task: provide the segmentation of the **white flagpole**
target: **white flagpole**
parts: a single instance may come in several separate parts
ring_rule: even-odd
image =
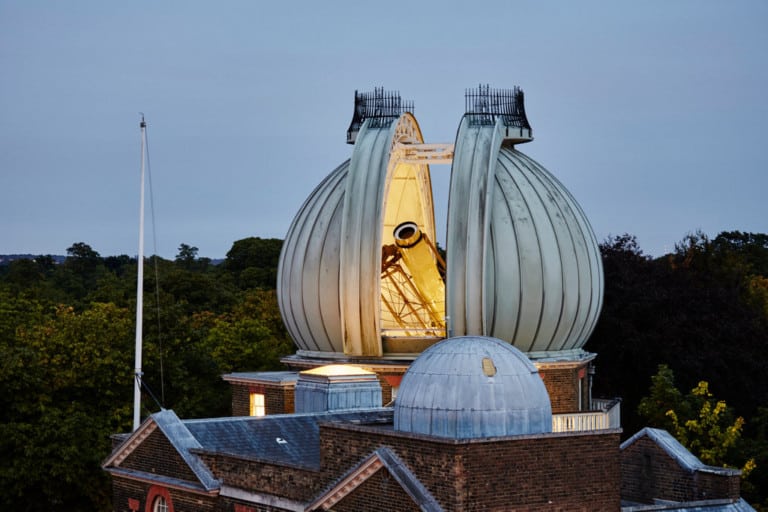
[[[141,162],[139,232],[139,244],[137,260],[138,271],[137,276],[136,324],[135,347],[134,399],[133,431],[137,430],[140,424],[141,392],[142,364],[143,300],[144,240],[144,210],[145,180],[146,124],[142,113],[140,125],[141,131]]]

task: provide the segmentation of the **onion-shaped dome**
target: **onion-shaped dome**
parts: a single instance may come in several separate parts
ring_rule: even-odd
[[[414,115],[406,112],[393,119],[366,119],[356,135],[352,158],[338,167],[313,191],[293,220],[285,239],[278,267],[278,303],[287,329],[299,349],[299,354],[314,357],[378,357],[387,352],[382,333],[397,327],[411,337],[414,332],[398,312],[404,307],[386,299],[402,289],[392,278],[385,276],[383,255],[388,247],[395,247],[394,229],[405,222],[411,222],[431,240],[435,240],[434,211],[428,164],[398,158],[398,146],[424,142]],[[440,320],[444,319],[444,302],[440,302]],[[426,332],[425,322],[412,324]]]
[[[603,283],[602,264],[597,241],[584,213],[568,191],[549,171],[505,141],[505,128],[500,117],[495,124],[479,124],[470,114],[462,120],[457,137],[452,169],[448,212],[446,310],[450,318],[449,331],[454,335],[483,335],[503,339],[531,356],[552,351],[580,351],[596,324],[602,304]]]
[[[483,87],[468,97],[472,107],[462,119],[454,145],[425,144],[414,115],[401,109],[399,97],[379,90],[371,94],[356,94],[355,114],[347,139],[355,144],[351,158],[331,173],[311,194],[294,219],[285,240],[278,268],[278,301],[286,328],[299,349],[298,357],[343,358],[412,358],[447,334],[489,336],[505,340],[535,359],[557,351],[557,357],[581,357],[582,349],[597,322],[602,303],[603,275],[598,243],[584,213],[565,187],[542,166],[515,149],[514,144],[531,141],[531,131],[524,113],[521,91],[492,91]],[[428,162],[452,159],[447,226],[447,270],[435,246],[434,210]]]
[[[509,344],[499,339],[475,336],[465,336],[447,339],[427,349],[410,366],[402,380],[394,408],[394,428],[399,431],[462,439],[545,433],[552,432],[552,414],[549,396],[536,368],[524,354]]]

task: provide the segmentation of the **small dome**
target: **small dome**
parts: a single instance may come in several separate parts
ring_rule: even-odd
[[[552,416],[549,396],[536,368],[521,351],[500,339],[478,336],[465,336],[447,339],[427,349],[410,366],[403,378],[395,404],[394,427],[400,431],[461,439],[544,433],[552,431]]]

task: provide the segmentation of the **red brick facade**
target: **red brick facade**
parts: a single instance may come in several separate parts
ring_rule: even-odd
[[[265,411],[266,415],[279,414],[289,414],[295,412],[295,403],[294,395],[295,383],[248,382],[241,380],[230,379],[232,398],[231,406],[232,410],[232,416],[250,416],[250,393],[262,393],[265,397]],[[390,381],[399,381],[402,377],[402,371],[395,372],[374,368],[364,367],[364,369],[375,372],[382,389],[382,406],[389,404],[393,399],[393,389]]]
[[[252,491],[281,496],[290,500],[307,501],[313,498],[326,482],[321,472],[258,461],[250,461],[224,455],[216,455],[201,453],[200,457],[218,479],[223,479],[227,485]]]
[[[177,445],[172,444],[163,432],[183,423],[169,410],[153,416],[167,423],[147,423],[114,453],[106,467],[113,473],[114,512],[150,512],[153,494],[167,497],[170,512],[263,512],[281,510],[300,510],[310,503],[327,503],[336,511],[375,511],[414,512],[424,503],[450,511],[494,510],[503,511],[620,511],[622,501],[651,504],[656,499],[682,501],[740,498],[739,473],[706,467],[679,446],[670,448],[676,441],[663,431],[645,429],[620,446],[620,429],[461,440],[393,431],[391,410],[365,424],[357,423],[357,415],[347,423],[323,421],[313,435],[303,438],[316,449],[319,442],[319,465],[314,450],[312,457],[291,460],[293,465],[202,449],[188,438],[170,436]],[[539,371],[550,395],[554,414],[589,409],[589,361],[539,363]],[[280,381],[232,381],[233,415],[248,416],[251,392],[264,393],[266,415],[294,412],[294,382],[289,377]],[[389,403],[398,374],[377,373],[383,389],[384,401]],[[175,446],[186,446],[205,470],[181,456]]]
[[[121,468],[139,471],[146,473],[164,475],[191,482],[197,482],[197,478],[187,464],[161,431],[157,428],[120,464]]]
[[[141,482],[135,480],[113,475],[113,512],[152,512],[152,501],[160,489],[167,493],[169,506],[169,512],[216,512],[220,510],[217,496],[200,493],[194,493],[189,490],[172,488]],[[138,504],[138,509],[130,508]]]
[[[358,512],[366,510],[389,510],[395,512],[419,512],[420,508],[391,476],[387,469],[381,468],[351,493],[332,507],[335,512]]]
[[[539,374],[543,381],[549,395],[553,414],[568,413],[590,409],[589,374],[589,361],[582,362],[542,363],[535,363],[539,370]]]
[[[198,454],[217,478],[228,486],[305,503],[312,500],[381,446],[389,447],[400,458],[445,510],[597,510],[616,511],[620,509],[619,431],[528,436],[490,440],[460,441],[393,432],[390,428],[332,424],[322,424],[321,429],[321,468],[316,471],[236,458],[218,454]],[[381,469],[334,506],[334,510],[377,510],[406,511],[419,510],[415,503],[385,469]],[[237,501],[221,497],[221,510],[233,511]],[[257,510],[271,510],[267,508],[247,504]]]
[[[681,467],[680,463],[672,457],[650,438],[644,436],[622,450],[621,462],[622,494],[625,499],[641,503],[650,503],[655,499],[675,501],[686,501],[716,499],[738,499],[740,492],[740,476],[736,474],[728,475],[714,473],[710,471],[694,471]]]
[[[619,431],[530,436],[492,440],[455,441],[347,425],[323,425],[321,429],[321,453],[324,473],[335,467],[351,467],[380,446],[388,446],[400,457],[445,510],[604,510],[616,511],[620,509]]]
[[[249,384],[238,382],[232,382],[232,416],[246,416],[250,415],[250,397],[251,393],[259,393],[265,395],[265,411],[266,415],[294,413],[294,384],[276,384],[265,383]]]

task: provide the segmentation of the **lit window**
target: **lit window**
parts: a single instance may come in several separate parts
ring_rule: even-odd
[[[250,416],[265,416],[265,398],[264,394],[256,393],[250,393]]]
[[[153,508],[153,512],[168,512],[168,506],[166,501],[163,496],[157,496],[154,501]]]

